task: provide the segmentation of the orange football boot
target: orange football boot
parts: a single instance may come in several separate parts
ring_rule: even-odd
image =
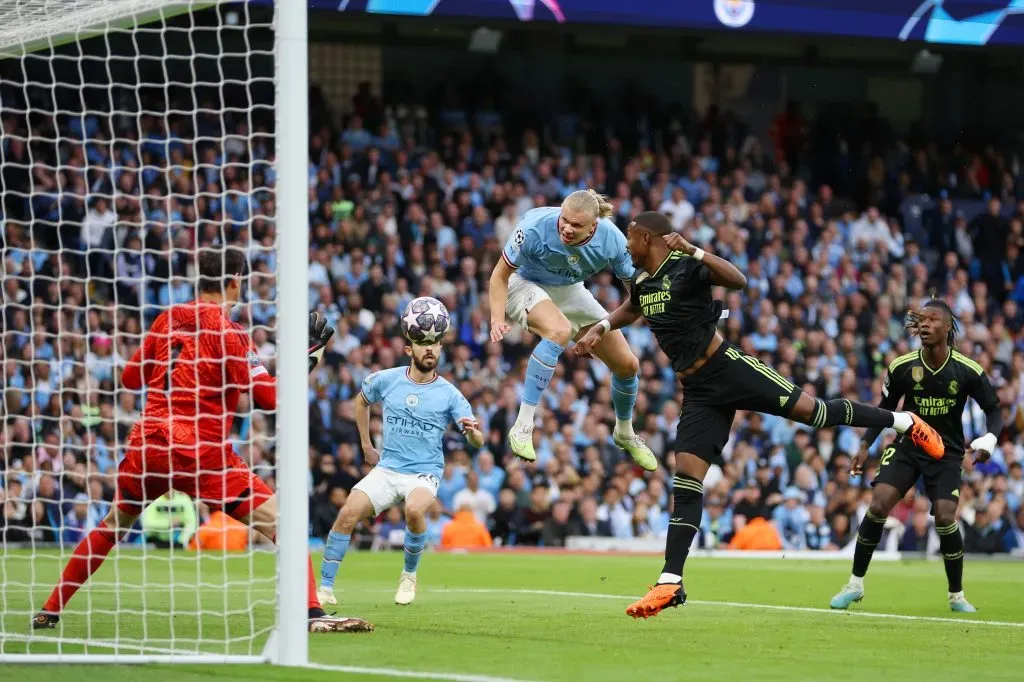
[[[945,450],[943,440],[936,430],[928,424],[916,414],[909,413],[913,421],[913,424],[907,433],[914,444],[922,449],[926,454],[935,459],[942,459]]]
[[[672,607],[677,607],[685,602],[687,596],[681,584],[671,583],[663,583],[650,588],[648,594],[627,608],[625,613],[634,618],[648,618],[656,615],[665,608]]]

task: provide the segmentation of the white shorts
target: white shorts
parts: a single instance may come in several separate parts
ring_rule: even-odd
[[[373,506],[375,515],[379,515],[397,503],[405,500],[414,489],[421,488],[427,489],[435,499],[439,486],[439,478],[431,474],[420,474],[402,473],[376,466],[371,472],[354,486],[352,490],[360,490],[369,498]]]
[[[582,283],[561,286],[540,284],[528,281],[514,272],[509,279],[506,315],[522,328],[528,328],[527,319],[528,313],[540,301],[551,300],[571,324],[571,337],[575,338],[580,329],[592,325],[608,316],[607,312]]]

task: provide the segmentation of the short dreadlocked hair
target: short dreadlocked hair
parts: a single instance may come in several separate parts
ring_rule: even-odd
[[[959,319],[949,305],[944,301],[933,296],[921,308],[935,308],[941,310],[949,317],[951,324],[950,329],[947,335],[947,343],[950,347],[954,347],[957,339],[960,334],[960,328]],[[912,336],[919,334],[919,313],[912,309],[907,314],[905,321],[905,326],[909,331]]]

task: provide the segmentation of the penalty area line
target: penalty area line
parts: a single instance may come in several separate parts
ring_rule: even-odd
[[[963,618],[925,616],[857,611],[847,611],[821,608],[726,601],[688,600],[686,605],[767,610],[819,614],[827,614],[837,617],[853,617],[958,624],[963,625],[981,625],[997,627],[1024,628],[1024,622],[998,621]],[[555,596],[594,599],[608,599],[628,601],[639,599],[637,596],[564,591],[517,589],[458,588],[449,589],[428,589],[427,592],[443,593],[488,594]]]
[[[304,668],[324,671],[377,676],[443,680],[449,682],[531,682],[526,680],[482,675],[438,672],[415,671],[374,667],[366,667],[342,665],[310,664]]]

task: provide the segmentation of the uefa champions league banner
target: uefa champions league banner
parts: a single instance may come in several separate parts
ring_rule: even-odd
[[[726,30],[856,36],[965,45],[1024,45],[1024,0],[310,0],[310,6],[319,9],[388,15],[483,18],[568,23],[608,24],[663,27],[669,26]]]

